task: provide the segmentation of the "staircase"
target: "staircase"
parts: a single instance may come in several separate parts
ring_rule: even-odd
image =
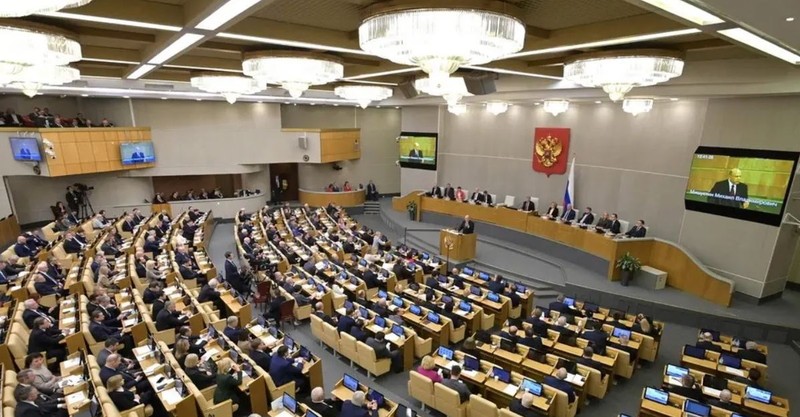
[[[381,212],[381,206],[379,201],[365,201],[364,206],[364,214],[380,214]]]

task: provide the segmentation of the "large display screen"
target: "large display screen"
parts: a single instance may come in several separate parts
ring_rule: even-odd
[[[42,159],[37,139],[35,138],[29,138],[11,137],[10,140],[13,158],[18,161],[41,161]]]
[[[800,153],[777,151],[731,148],[701,147],[697,148],[693,158],[685,195],[685,205],[686,209],[731,217],[751,221],[774,225],[780,225]]]
[[[120,145],[121,159],[123,165],[127,165],[147,163],[151,163],[155,162],[153,143],[149,141],[139,142],[123,143]]]
[[[435,133],[426,133],[402,132],[398,138],[399,158],[401,167],[435,170],[437,165],[437,143],[438,135]]]

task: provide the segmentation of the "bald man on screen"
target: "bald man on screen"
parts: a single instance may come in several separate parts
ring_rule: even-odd
[[[727,179],[717,182],[709,192],[713,195],[708,197],[707,202],[723,206],[739,208],[748,208],[749,204],[748,199],[748,185],[741,182],[742,171],[736,167],[729,170]]]

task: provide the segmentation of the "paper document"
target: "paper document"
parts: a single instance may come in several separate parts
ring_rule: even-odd
[[[503,390],[504,393],[510,396],[514,396],[518,390],[518,386],[512,385],[513,384],[508,384]]]
[[[373,333],[383,332],[383,328],[380,326],[373,324],[374,325],[370,325],[369,328]]]
[[[385,339],[388,340],[392,342],[396,342],[399,340],[399,336],[393,333],[388,333],[390,334],[386,334]]]
[[[571,383],[578,385],[583,385],[583,378],[581,375],[575,374],[568,374],[566,380]]]
[[[454,312],[457,314],[463,316],[465,316],[469,313],[465,311],[460,309],[458,309]]]
[[[477,371],[472,370],[468,370],[464,369],[463,371],[462,369],[462,374],[471,378],[473,378],[477,375]]]
[[[743,370],[725,366],[721,366],[722,370],[727,373],[736,375],[740,376],[744,376],[746,374]]]
[[[445,368],[449,370],[450,368],[451,370],[454,365],[459,365],[459,363],[455,361],[449,361],[445,366]]]
[[[181,396],[175,388],[171,388],[160,393],[163,400],[164,401],[171,405],[175,405],[182,400]]]
[[[158,363],[149,366],[143,370],[144,373],[149,376],[150,375],[158,369],[161,365],[162,364]]]
[[[74,403],[79,403],[85,400],[86,400],[86,395],[84,391],[78,391],[74,393],[69,395],[65,398],[66,402],[71,404]]]
[[[703,386],[702,388],[702,392],[704,395],[711,396],[713,397],[718,398],[721,392],[722,391],[712,388]]]
[[[81,361],[80,357],[75,357],[77,358],[69,359],[63,362],[63,366],[66,368],[70,368],[79,366],[81,365]]]
[[[76,320],[75,321],[75,317],[69,317],[61,319],[61,322],[63,325],[68,326],[74,324]]]

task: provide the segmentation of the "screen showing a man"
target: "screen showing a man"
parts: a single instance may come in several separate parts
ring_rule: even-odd
[[[719,182],[715,183],[711,190],[707,202],[725,206],[743,208],[748,208],[749,204],[748,197],[748,185],[741,182],[742,172],[739,168],[733,168],[728,171],[728,178]]]
[[[416,161],[421,162],[423,157],[423,152],[420,148],[420,144],[415,142],[414,147],[409,153],[408,157]]]
[[[405,168],[436,169],[437,139],[437,134],[433,133],[419,133],[403,132],[397,139],[400,166]]]
[[[16,138],[12,137],[10,140],[13,158],[18,161],[40,161],[42,160],[37,139],[33,138]]]

